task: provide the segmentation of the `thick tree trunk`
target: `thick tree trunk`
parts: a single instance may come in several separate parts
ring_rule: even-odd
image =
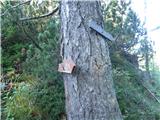
[[[67,120],[122,120],[122,118],[116,98],[115,92],[113,86],[110,60],[108,47],[104,39],[98,34],[94,31],[89,28],[87,24],[90,19],[95,20],[101,26],[103,26],[103,20],[100,8],[100,3],[95,1],[88,1],[83,2],[77,1],[73,2],[65,0],[66,1],[61,1],[61,34],[62,32],[61,54],[63,59],[71,59],[75,62],[76,66],[75,71],[71,74],[64,73],[63,75],[65,87]]]

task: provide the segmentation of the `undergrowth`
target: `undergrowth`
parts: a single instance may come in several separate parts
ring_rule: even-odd
[[[122,114],[123,114],[124,120],[160,120],[160,105],[150,93],[147,89],[148,89],[153,93],[157,92],[155,93],[159,94],[160,93],[160,89],[158,80],[154,80],[155,84],[153,85],[149,82],[141,80],[143,79],[142,71],[138,69],[132,64],[125,60],[126,59],[121,57],[123,56],[117,56],[121,58],[119,58],[115,59],[116,57],[114,56],[114,62],[116,62],[116,64],[113,64],[113,77],[115,85],[117,96],[117,97]],[[117,60],[122,59],[124,60],[120,62]],[[145,83],[146,88],[142,85]],[[157,89],[153,89],[153,88],[157,88]]]

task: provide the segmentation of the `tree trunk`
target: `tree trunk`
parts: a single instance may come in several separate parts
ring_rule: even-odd
[[[149,73],[149,59],[148,46],[146,44],[146,48],[145,46],[146,50],[145,57],[145,68],[148,73]]]
[[[66,107],[67,119],[70,120],[122,120],[121,112],[120,112],[115,93],[113,86],[112,74],[111,69],[111,64],[110,60],[108,47],[104,39],[101,35],[97,34],[95,31],[90,29],[87,24],[90,19],[92,19],[98,23],[99,25],[103,27],[103,18],[102,18],[100,2],[94,1],[84,1],[86,2],[78,1],[73,2],[65,0],[61,2],[61,14],[60,12],[61,20],[61,55],[63,59],[72,59],[76,65],[74,72],[70,74],[64,72],[63,76],[65,87]]]

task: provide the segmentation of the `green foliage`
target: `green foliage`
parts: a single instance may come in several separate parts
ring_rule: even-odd
[[[32,99],[34,98],[34,105],[38,108],[39,112],[40,113],[36,113],[40,115],[39,116],[35,116],[35,118],[39,117],[40,120],[46,120],[44,119],[51,120],[59,120],[60,114],[64,112],[64,93],[63,86],[61,84],[57,84],[55,81],[55,83],[52,81],[46,81],[45,82],[40,81],[39,85],[38,83],[34,90],[32,90],[32,94],[34,97]]]
[[[131,48],[132,47],[138,43],[140,39],[140,38],[143,34],[143,33],[145,30],[141,24],[140,20],[137,16],[135,12],[131,9],[129,9],[127,15],[127,16],[124,22],[123,27],[123,34],[122,32],[123,36],[123,40],[124,40],[123,44],[124,44],[123,46],[127,49]],[[130,41],[127,41],[128,40]],[[126,41],[128,42],[125,42]]]
[[[42,51],[32,45],[33,44],[29,45],[27,52],[27,56],[26,61],[23,65],[23,74],[19,75],[19,77],[14,77],[12,81],[17,84],[17,87],[15,88],[13,93],[8,96],[5,100],[6,101],[5,105],[5,109],[4,114],[5,112],[5,118],[9,120],[11,119],[22,120],[20,119],[27,120],[47,120],[56,120],[60,119],[60,114],[65,112],[64,111],[64,95],[63,82],[61,77],[57,71],[58,59],[58,52],[59,54],[58,47],[59,49],[58,42],[58,37],[59,35],[57,33],[59,24],[56,19],[56,21],[50,21],[46,26],[46,30],[40,33],[39,33],[38,37],[39,45],[41,46],[42,50]]]
[[[13,91],[12,93],[8,92],[6,96],[6,102],[4,112],[6,115],[6,120],[29,120],[30,116],[31,117],[30,115],[35,108],[31,100],[32,96],[33,97],[30,93],[31,85],[27,83],[23,82],[19,84],[11,91]]]
[[[131,9],[130,4],[132,3],[128,2],[128,3],[124,1],[119,2],[118,0],[112,0],[107,7],[104,7],[105,15],[104,13],[105,23],[105,27],[106,31],[108,31],[116,38],[116,42],[111,44],[111,48],[110,46],[111,51],[119,50],[132,52],[138,52],[137,47],[135,50],[135,46],[140,42],[142,36],[146,35],[146,30],[141,23],[140,19],[138,17],[135,12]]]
[[[137,69],[130,63],[124,59],[123,57],[123,62],[118,60],[122,59],[121,57],[114,56],[114,60],[113,67],[114,67],[113,72],[113,77],[116,89],[117,97],[121,111],[123,115],[125,120],[149,120],[159,120],[160,118],[160,113],[159,115],[160,110],[160,106],[158,102],[152,97],[151,98],[150,94],[143,86],[141,81],[143,76],[142,76],[138,73],[141,71]],[[151,90],[154,94],[155,91],[157,94],[159,86],[157,89],[152,89],[157,87],[151,85],[153,84],[149,83],[147,84],[147,88]]]
[[[18,13],[17,15],[16,11],[17,10],[13,11],[10,10],[12,5],[10,5],[15,3],[12,1],[5,1],[2,8],[2,13],[8,9],[8,13],[1,17],[1,29],[2,35],[1,33],[2,41],[2,63],[3,71],[1,72],[5,73],[11,70],[13,70],[13,68],[15,61],[16,61],[22,57],[21,53],[21,49],[26,47],[27,45],[27,44],[23,35],[22,36],[22,31],[19,27],[19,24],[17,24],[18,20],[17,21]]]
[[[114,69],[113,70],[113,76],[116,89],[117,97],[120,107],[120,108],[125,120],[159,120],[160,118],[160,106],[158,103],[150,94],[142,84],[142,79],[144,79],[142,73],[142,71],[134,64],[129,62],[127,57],[123,55],[125,54],[124,53],[130,54],[130,59],[136,59],[136,56],[133,56],[133,53],[142,56],[142,59],[146,59],[145,60],[147,66],[147,59],[149,63],[149,56],[150,57],[152,57],[152,49],[151,42],[148,42],[146,29],[142,26],[139,19],[134,11],[130,8],[129,3],[118,2],[118,0],[112,0],[109,4],[107,8],[105,10],[106,14],[105,19],[106,30],[113,34],[116,38],[117,38],[115,43],[109,43],[110,47],[110,52],[112,65]],[[160,85],[154,79],[154,84],[153,86],[150,82],[146,84],[147,88],[153,92],[158,97],[159,89],[158,85]],[[157,84],[157,86],[154,85]],[[132,57],[131,55],[132,52]]]
[[[9,91],[3,91],[2,97],[3,105],[2,110],[3,114],[2,119],[11,120],[46,120],[44,119],[51,120],[58,120],[60,116],[60,114],[64,112],[64,94],[63,87],[61,82],[57,83],[56,81],[40,81],[28,75],[23,74],[18,77],[14,83],[14,87]]]
[[[31,11],[33,11],[33,5],[28,12],[28,7],[24,7],[24,9],[19,9],[17,8],[10,12],[10,8],[19,2],[11,2],[9,1],[4,3],[2,10],[2,14],[6,9],[9,9],[8,13],[4,16],[2,16],[2,62],[3,72],[5,77],[3,82],[8,82],[12,81],[15,86],[11,90],[7,90],[3,91],[2,96],[2,110],[3,118],[1,119],[14,120],[56,120],[60,119],[61,113],[64,113],[64,95],[63,82],[61,77],[57,71],[58,60],[59,56],[59,47],[58,42],[59,36],[58,32],[59,26],[59,20],[57,19],[49,21],[49,19],[30,22],[21,23],[18,18],[21,18],[20,14],[26,11],[26,13],[30,14]],[[47,13],[48,9],[45,4],[45,8],[41,12],[42,6],[35,10],[33,15],[39,15],[43,13]],[[15,66],[17,62],[21,69],[23,68],[22,73],[16,73]],[[35,41],[39,47],[40,46],[42,50],[41,50],[35,45]],[[26,53],[22,53],[25,48]],[[40,11],[39,13],[36,11]]]
[[[2,48],[2,53],[3,57],[2,55],[2,61],[1,62],[3,66],[3,72],[11,71],[9,70],[12,68],[13,68],[15,62],[19,59],[22,61],[23,55],[21,54],[21,50],[26,47],[26,45],[22,43],[15,43],[11,45],[6,48]]]
[[[61,77],[57,71],[59,51],[58,52],[59,47],[58,42],[59,35],[57,34],[59,23],[58,24],[56,20],[55,21],[51,20],[47,25],[46,28],[43,32],[39,33],[38,38],[42,51],[38,49],[31,45],[30,45],[28,50],[27,53],[27,58],[25,64],[24,63],[25,73],[26,73],[36,77],[39,81],[39,82],[36,86],[32,91],[33,95],[35,98],[35,105],[39,107],[41,117],[39,118],[43,120],[48,119],[46,120],[58,119],[60,114],[64,112],[64,95],[63,82]]]

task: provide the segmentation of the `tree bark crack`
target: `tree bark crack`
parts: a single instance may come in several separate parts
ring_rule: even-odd
[[[78,11],[81,18],[81,22],[84,27],[85,30],[88,36],[90,43],[90,56],[92,56],[92,42],[90,34],[86,27],[85,22],[84,24],[85,20],[82,15],[81,10],[81,6],[79,1],[78,0],[77,5]],[[88,22],[88,21],[87,20],[87,22]]]

